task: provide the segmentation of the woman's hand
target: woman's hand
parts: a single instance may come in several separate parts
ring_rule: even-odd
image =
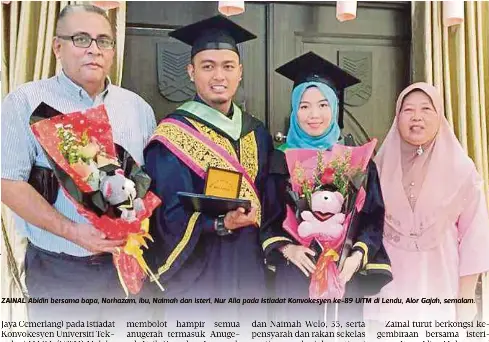
[[[463,276],[459,278],[459,293],[458,297],[461,299],[472,299],[474,302],[472,303],[459,303],[456,305],[457,321],[472,321],[475,317],[477,313],[477,307],[475,303],[475,294],[477,285],[477,282],[479,278],[479,274],[473,274],[471,275]]]
[[[286,259],[291,262],[299,268],[307,277],[315,271],[316,267],[312,261],[307,255],[315,256],[315,252],[308,248],[300,245],[289,244],[282,248],[281,251]]]
[[[339,277],[339,281],[344,284],[345,284],[350,280],[353,275],[359,268],[361,264],[362,258],[363,256],[361,252],[357,251],[355,251],[352,255],[347,258],[346,259],[341,270],[340,271]]]

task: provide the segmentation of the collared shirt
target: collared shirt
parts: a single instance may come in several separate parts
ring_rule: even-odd
[[[2,104],[1,137],[1,169],[2,179],[27,181],[33,165],[49,167],[45,154],[30,129],[29,120],[32,112],[42,101],[63,113],[81,111],[104,104],[107,110],[112,129],[114,142],[124,147],[138,163],[143,164],[143,149],[154,131],[156,124],[153,110],[148,103],[135,93],[113,85],[108,81],[104,91],[92,99],[85,90],[70,80],[63,72],[49,79],[26,83],[6,96]],[[28,223],[16,215],[16,226],[21,234],[27,237],[34,245],[49,251],[77,256],[88,256],[90,252],[74,243]],[[71,201],[67,199],[64,192],[60,190],[54,206],[58,211],[74,222],[83,223],[89,222],[79,214]]]

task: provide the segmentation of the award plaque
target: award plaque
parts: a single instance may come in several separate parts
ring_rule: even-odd
[[[227,212],[243,208],[248,212],[251,208],[251,201],[244,199],[238,199],[242,180],[242,173],[213,167],[209,167],[207,172],[204,190],[204,194],[198,194],[183,192],[178,192],[179,200],[184,206],[186,210],[205,213],[210,216],[216,216],[225,215]]]
[[[207,173],[204,191],[204,195],[210,196],[234,199],[238,198],[242,180],[242,174],[238,172],[226,170],[218,168],[213,167],[209,167]]]

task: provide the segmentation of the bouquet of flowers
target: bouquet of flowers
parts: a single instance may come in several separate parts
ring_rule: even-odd
[[[298,242],[307,247],[313,243],[320,246],[322,251],[317,262],[316,269],[311,278],[310,293],[310,298],[342,298],[344,293],[344,284],[340,284],[338,280],[338,272],[339,260],[343,261],[349,252],[347,240],[351,240],[353,232],[350,231],[353,215],[362,209],[365,198],[365,192],[362,186],[366,178],[368,163],[374,151],[377,142],[375,139],[365,145],[353,147],[336,144],[331,151],[323,151],[303,149],[290,149],[285,152],[287,163],[291,177],[291,190],[289,194],[291,205],[287,205],[287,216],[283,226]]]
[[[148,274],[163,289],[144,260],[142,246],[147,248],[146,239],[151,239],[149,232],[149,218],[152,212],[162,202],[152,192],[148,191],[151,180],[125,149],[113,143],[112,129],[104,106],[88,109],[85,113],[77,112],[64,115],[42,102],[31,116],[31,129],[45,152],[48,160],[66,195],[74,204],[81,215],[87,218],[93,226],[103,232],[110,239],[123,239],[127,241],[124,247],[114,254],[114,264],[118,272],[121,285],[126,293],[137,294],[141,289],[144,279]]]

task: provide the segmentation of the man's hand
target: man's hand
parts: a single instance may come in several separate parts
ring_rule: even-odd
[[[257,209],[254,207],[252,207],[249,213],[245,214],[245,208],[238,208],[237,210],[231,211],[226,214],[224,218],[224,225],[226,229],[231,230],[237,229],[248,226],[252,225],[256,225],[256,217]]]
[[[342,284],[346,284],[351,278],[353,275],[359,268],[361,264],[362,258],[363,256],[361,252],[357,251],[355,251],[352,255],[345,259],[345,261],[339,275],[339,280]]]
[[[116,252],[117,247],[122,246],[125,242],[125,240],[108,240],[103,232],[100,231],[88,224],[78,223],[72,223],[68,230],[68,238],[73,242],[90,251],[94,253],[112,253]]]
[[[19,216],[28,222],[42,229],[71,241],[94,253],[109,252],[115,252],[117,247],[123,245],[125,241],[119,240],[107,240],[105,235],[90,225],[74,223],[61,214],[52,206],[29,184],[23,181],[16,181],[1,179],[1,189],[2,201]]]
[[[283,247],[282,252],[285,258],[291,262],[299,268],[307,277],[315,271],[316,267],[312,261],[307,255],[315,256],[315,252],[309,248],[299,245],[290,244]]]

